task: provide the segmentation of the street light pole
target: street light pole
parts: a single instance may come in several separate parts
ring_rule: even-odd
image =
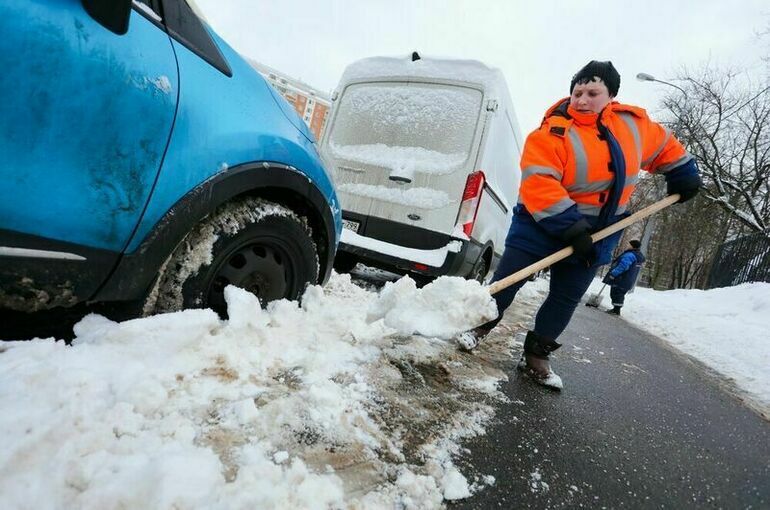
[[[682,88],[672,83],[665,81],[657,79],[653,76],[649,74],[640,72],[635,77],[640,81],[645,81],[656,82],[664,84],[675,88],[679,90],[687,97],[687,92]]]

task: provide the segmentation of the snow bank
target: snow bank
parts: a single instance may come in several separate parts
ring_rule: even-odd
[[[458,449],[454,438],[477,434],[492,412],[480,396],[497,392],[492,384],[480,384],[463,399],[464,377],[489,377],[488,369],[471,375],[472,357],[459,358],[454,345],[421,336],[405,341],[385,318],[373,320],[369,307],[386,313],[388,307],[372,293],[351,284],[349,276],[334,275],[325,288],[309,287],[300,306],[295,302],[277,301],[263,310],[254,296],[232,286],[225,289],[230,321],[222,321],[210,310],[190,310],[118,323],[91,314],[76,325],[72,346],[50,339],[3,343],[0,350],[0,485],[4,508],[332,508],[356,506],[370,508],[436,508],[446,499],[468,496],[468,483],[451,461]],[[451,278],[421,292],[408,282],[392,287],[388,294],[399,292],[438,321],[446,318],[449,302],[439,294],[459,292],[457,298],[469,308],[485,303]],[[429,320],[416,314],[396,323],[405,330],[428,329]],[[424,391],[425,407],[415,397],[403,402],[401,392],[407,380],[412,395]],[[422,464],[406,463],[406,455],[424,459]],[[442,325],[433,327],[437,334],[452,328]],[[432,368],[454,357],[454,365]],[[434,385],[443,385],[447,391],[437,393]],[[411,430],[421,430],[419,437],[409,436]]]

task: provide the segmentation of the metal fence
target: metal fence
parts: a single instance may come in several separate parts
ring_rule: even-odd
[[[770,282],[770,239],[761,233],[747,236],[725,243],[720,248],[714,260],[709,276],[707,288],[724,287],[749,282]]]

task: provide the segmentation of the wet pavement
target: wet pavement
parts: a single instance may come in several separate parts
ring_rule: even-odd
[[[726,382],[695,360],[673,350],[661,340],[633,327],[624,320],[581,305],[567,331],[560,339],[565,343],[552,364],[565,383],[562,393],[546,390],[516,372],[512,362],[505,369],[511,377],[500,388],[511,401],[500,405],[495,419],[487,428],[487,433],[464,443],[468,450],[457,462],[470,481],[492,475],[495,483],[478,492],[475,496],[449,505],[453,509],[535,508],[770,508],[770,421],[743,403]]]

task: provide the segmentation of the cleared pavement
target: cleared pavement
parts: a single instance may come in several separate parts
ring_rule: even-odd
[[[728,385],[702,365],[665,345],[661,340],[628,324],[624,320],[581,305],[562,339],[565,343],[552,364],[566,385],[561,393],[546,390],[516,372],[513,366],[506,367],[511,379],[500,388],[512,401],[501,405],[495,421],[487,428],[487,434],[465,442],[468,452],[457,461],[466,475],[493,475],[496,482],[471,498],[450,504],[450,508],[770,508],[770,423],[731,394]],[[741,348],[739,339],[725,339],[725,349]]]

